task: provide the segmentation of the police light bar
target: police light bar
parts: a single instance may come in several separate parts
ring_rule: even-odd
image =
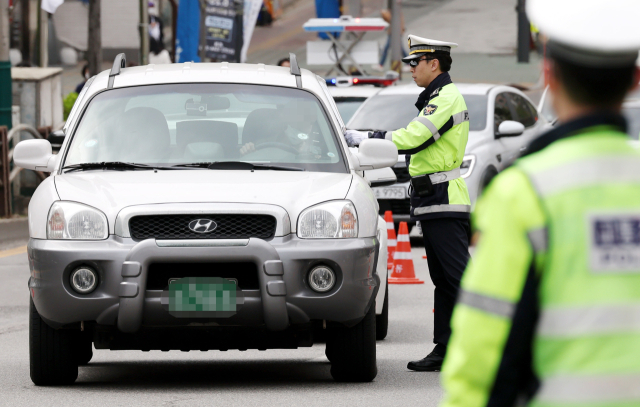
[[[399,76],[397,73],[393,72],[394,75],[388,74],[383,77],[370,77],[372,76],[358,77],[346,76],[329,78],[325,78],[327,86],[346,87],[361,85],[372,85],[376,87],[385,87],[393,85],[398,80]]]
[[[310,32],[339,32],[376,31],[383,31],[390,25],[381,18],[354,18],[349,15],[344,15],[339,18],[313,18],[307,21],[303,26],[303,30]]]

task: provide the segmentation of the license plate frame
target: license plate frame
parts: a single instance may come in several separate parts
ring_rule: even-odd
[[[399,186],[395,185],[397,186],[379,187],[372,188],[376,199],[395,199],[399,200],[408,198],[407,192],[407,188],[404,186]]]
[[[172,316],[179,318],[226,318],[236,314],[244,302],[244,297],[236,279],[229,279],[217,277],[185,277],[177,279],[171,278],[167,287],[163,292],[161,304]]]

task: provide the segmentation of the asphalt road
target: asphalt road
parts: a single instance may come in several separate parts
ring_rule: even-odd
[[[54,406],[237,406],[416,406],[436,406],[442,394],[439,384],[439,373],[417,373],[406,370],[406,362],[424,357],[431,350],[433,290],[422,248],[414,248],[413,253],[416,275],[426,282],[422,285],[390,285],[390,326],[388,338],[378,342],[377,354],[379,374],[373,383],[347,384],[333,382],[322,344],[296,350],[183,352],[94,351],[94,358],[88,366],[80,368],[78,381],[72,387],[34,387],[29,377],[28,332],[27,314],[29,302],[27,284],[29,273],[26,251],[19,248],[0,252],[0,387],[0,405],[15,406],[49,405]]]

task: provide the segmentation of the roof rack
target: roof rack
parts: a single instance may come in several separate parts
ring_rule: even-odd
[[[115,57],[113,65],[109,74],[109,77],[107,89],[112,89],[113,87],[115,76],[119,75],[122,68],[126,68],[126,56],[124,53],[120,53]]]
[[[293,52],[289,54],[290,64],[290,73],[296,77],[296,82],[297,88],[302,88],[301,75],[300,69],[297,60],[296,56]]]

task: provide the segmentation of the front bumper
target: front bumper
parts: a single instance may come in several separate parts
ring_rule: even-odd
[[[379,243],[376,238],[305,240],[290,235],[268,241],[256,239],[217,241],[213,240],[189,240],[167,241],[151,239],[139,242],[112,236],[105,241],[63,241],[31,239],[28,248],[31,275],[29,285],[37,311],[51,326],[58,327],[83,321],[93,321],[101,325],[116,325],[120,331],[128,333],[136,332],[142,327],[170,327],[195,325],[264,327],[271,331],[281,331],[292,325],[307,323],[311,320],[326,320],[352,325],[362,319],[373,302],[380,280],[375,271]],[[255,263],[258,275],[259,290],[243,290],[245,304],[235,315],[227,318],[174,318],[161,306],[162,291],[146,289],[149,264],[167,262],[196,263],[227,263],[240,261]],[[81,264],[97,269],[100,279],[99,285],[91,294],[81,295],[70,289],[69,280],[70,273]],[[325,264],[334,269],[337,275],[336,287],[326,293],[317,293],[311,290],[306,282],[307,271],[319,264]]]

